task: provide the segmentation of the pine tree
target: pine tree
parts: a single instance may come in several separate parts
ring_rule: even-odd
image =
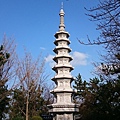
[[[26,116],[26,107],[27,91],[23,88],[25,87],[20,86],[20,88],[15,88],[17,89],[13,90],[11,105],[10,111],[9,115],[10,113],[10,119],[13,120],[18,118],[18,117],[22,119],[20,120],[24,120]],[[29,118],[32,118],[34,116],[40,116],[44,111],[45,113],[44,108],[44,104],[45,100],[42,97],[42,91],[40,87],[37,87],[37,89],[34,85],[32,90],[31,88],[31,92],[29,94],[29,109],[28,107],[29,114]]]
[[[83,93],[84,95],[87,90],[87,89],[86,85],[87,87],[87,82],[82,80],[82,78],[80,74],[80,72],[77,77],[76,78],[75,80],[74,78],[74,83],[73,87],[76,91],[75,95],[74,93],[74,98],[73,99],[77,102],[82,103],[84,99],[83,97]]]
[[[81,80],[82,79],[78,79],[76,83],[75,85],[78,90],[76,91],[79,91],[77,95],[77,99],[82,102],[80,102],[79,113],[80,111],[81,120],[102,120],[119,120],[120,118],[119,113],[120,115],[120,98],[119,100],[120,93],[119,88],[120,90],[120,76],[117,76],[119,77],[111,81],[111,80],[105,82],[105,81],[101,76],[99,79],[95,77],[88,82],[87,83],[85,87],[82,87],[84,82],[81,82]],[[80,77],[75,77],[78,78],[82,78],[78,75]],[[78,83],[78,80],[80,81]]]
[[[3,76],[4,72],[4,69],[5,71],[4,67],[6,63],[7,63],[10,56],[10,54],[9,53],[5,53],[4,51],[4,47],[2,44],[0,47],[0,99],[1,97],[0,102],[0,119],[5,118],[5,113],[7,113],[8,112],[9,102],[10,99],[7,93],[8,93],[8,88],[7,90],[8,85],[7,87],[6,83],[8,80],[8,79],[3,77],[4,75]]]

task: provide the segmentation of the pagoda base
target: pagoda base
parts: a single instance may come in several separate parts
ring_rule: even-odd
[[[49,105],[49,114],[50,112],[53,116],[53,120],[75,120],[74,117],[75,114],[78,113],[79,109],[78,110],[78,105],[72,103],[70,106],[70,104],[68,105],[61,105],[53,104]]]

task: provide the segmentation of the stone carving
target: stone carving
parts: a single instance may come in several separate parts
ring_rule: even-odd
[[[58,120],[64,120],[63,117],[63,115],[58,115]]]
[[[63,87],[63,83],[64,82],[60,81],[60,87]]]
[[[71,99],[69,94],[65,94],[65,101],[66,103],[70,103],[70,101]]]
[[[68,71],[69,70],[65,69],[65,73],[68,73]]]
[[[64,82],[66,83],[65,84],[66,88],[69,88],[70,86],[70,84],[68,80]]]
[[[70,120],[70,116],[68,114],[66,120]]]
[[[63,70],[61,68],[60,73],[63,73]]]
[[[61,117],[57,120],[62,120],[62,117]]]
[[[67,59],[63,59],[65,60],[62,62],[67,63]]]
[[[64,96],[62,95],[59,96],[60,102],[63,102],[64,100]]]

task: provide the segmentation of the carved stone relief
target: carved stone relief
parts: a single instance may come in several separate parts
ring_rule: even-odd
[[[70,86],[69,80],[67,80],[65,81],[65,85],[68,89]]]
[[[57,120],[64,120],[64,119],[63,115],[58,115],[57,118]]]
[[[63,81],[60,81],[59,84],[60,87],[63,87]]]
[[[68,115],[66,115],[66,120],[70,120],[70,116]]]
[[[59,101],[62,102],[64,101],[64,95],[62,94],[60,95],[59,96]]]
[[[70,96],[72,95],[68,94],[65,94],[64,99],[65,97],[65,102],[68,103],[72,102],[71,101],[71,97]]]

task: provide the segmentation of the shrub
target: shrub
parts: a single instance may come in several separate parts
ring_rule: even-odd
[[[15,117],[11,120],[24,120],[23,117],[17,116],[18,117]]]
[[[31,120],[44,120],[39,116],[33,116]]]

